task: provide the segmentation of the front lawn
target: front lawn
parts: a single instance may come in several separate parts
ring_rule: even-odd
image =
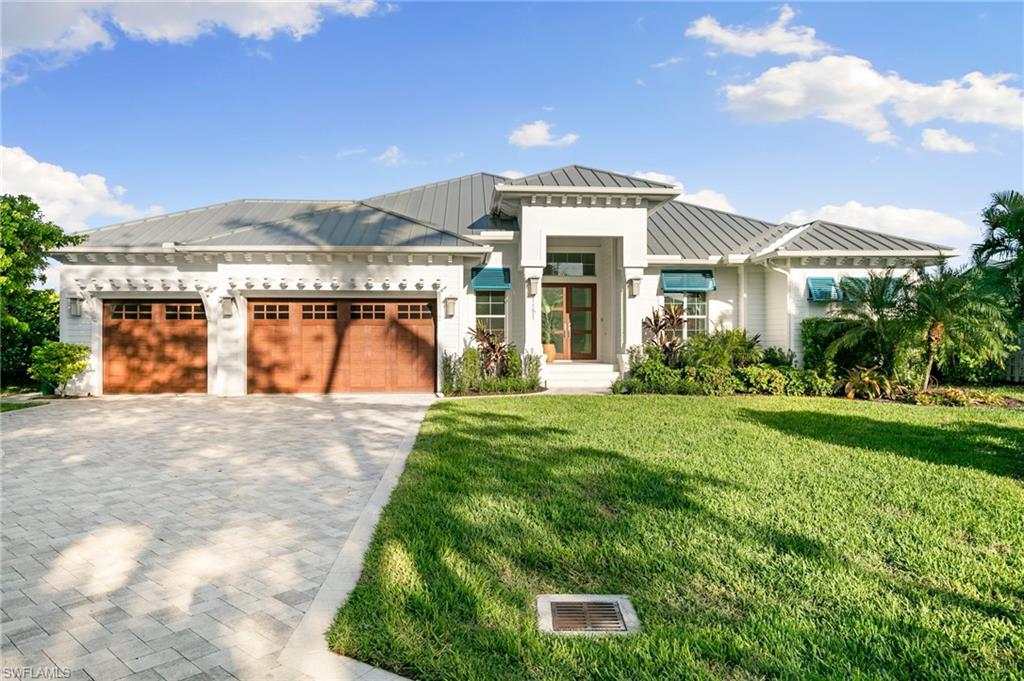
[[[379,523],[360,582],[327,636],[333,650],[416,679],[647,679],[799,677],[924,679],[1009,678],[1024,669],[1024,413],[1005,409],[958,409],[806,398],[631,396],[547,396],[440,402],[430,410],[398,487]],[[535,595],[566,592],[629,594],[643,624],[642,634],[623,638],[560,638],[535,632]]]
[[[0,413],[39,406],[47,403],[38,401],[36,402],[4,402],[0,403]]]

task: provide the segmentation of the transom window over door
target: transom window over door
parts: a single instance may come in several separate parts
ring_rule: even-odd
[[[548,252],[546,258],[546,266],[543,275],[552,276],[596,276],[596,255],[592,253],[556,253]]]
[[[486,329],[505,337],[505,317],[506,307],[504,291],[476,291],[476,318]]]
[[[671,333],[684,342],[691,336],[706,334],[708,330],[708,317],[707,294],[702,292],[688,292],[684,293],[665,293],[665,306],[677,305],[684,313],[683,323]]]

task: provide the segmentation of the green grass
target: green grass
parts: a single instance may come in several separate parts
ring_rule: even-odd
[[[46,402],[0,402],[0,413],[34,407],[41,406]]]
[[[651,679],[800,677],[907,679],[1018,678],[1024,668],[1024,413],[1015,410],[931,408],[828,399],[548,396],[440,402],[432,408],[372,542],[360,582],[327,635],[333,650],[417,679]],[[535,631],[535,596],[553,592],[629,594],[643,623],[642,634],[624,638],[560,638]]]

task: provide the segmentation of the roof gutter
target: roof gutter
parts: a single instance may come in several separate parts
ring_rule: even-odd
[[[827,250],[811,251],[778,249],[773,251],[759,253],[751,258],[751,262],[762,262],[776,258],[785,257],[819,257],[844,258],[848,257],[911,258],[936,258],[955,257],[960,255],[959,251],[954,249],[904,250],[875,251],[861,250],[857,251],[849,250]]]
[[[577,186],[515,185],[502,183],[494,186],[492,196],[492,212],[497,212],[502,196],[563,195],[590,196],[626,196],[651,199],[658,201],[667,201],[679,196],[681,192],[680,188],[628,187],[597,187]]]
[[[156,253],[160,254],[183,253],[236,253],[243,252],[262,253],[266,252],[315,253],[377,253],[381,252],[404,253],[459,254],[483,254],[493,252],[493,247],[488,245],[448,247],[422,246],[343,246],[321,245],[256,246],[232,245],[214,247],[165,244],[161,246],[99,246],[95,247],[81,246],[67,247],[50,251],[47,255],[56,256],[68,254],[87,254]]]

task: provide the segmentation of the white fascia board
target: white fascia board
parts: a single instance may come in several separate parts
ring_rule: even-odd
[[[464,234],[464,238],[474,241],[483,242],[510,242],[515,240],[517,232],[510,230],[486,230],[476,234]]]
[[[649,255],[647,259],[649,264],[654,265],[670,264],[693,265],[710,265],[719,264],[723,261],[721,256],[711,256],[707,258],[685,258],[681,256],[669,255],[659,255],[655,256]]]
[[[49,252],[48,256],[55,257],[65,254],[90,253],[96,254],[113,253],[163,253],[186,252],[214,254],[218,253],[259,252],[280,252],[301,253],[305,252],[328,253],[362,253],[375,252],[452,254],[473,253],[486,253],[494,249],[490,246],[482,244],[478,246],[441,247],[437,246],[342,246],[320,245],[279,245],[271,246],[249,245],[234,245],[213,247],[197,245],[175,245],[173,249],[162,246],[99,246],[91,247],[85,246],[67,247]]]
[[[768,253],[760,253],[750,259],[754,263],[781,257],[794,257],[798,258],[811,257],[845,258],[850,257],[905,258],[937,258],[956,257],[960,255],[959,251],[955,249],[907,250],[872,251],[864,250],[859,251],[845,250],[802,251],[781,249]]]
[[[676,188],[620,187],[592,187],[515,185],[499,184],[494,187],[494,193],[519,194],[529,195],[534,194],[568,194],[661,197],[674,198],[682,192]]]

